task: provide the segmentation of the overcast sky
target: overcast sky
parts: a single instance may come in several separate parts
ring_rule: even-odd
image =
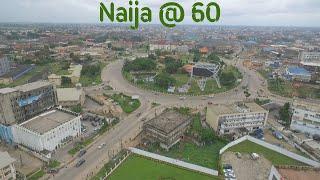
[[[226,25],[255,25],[278,26],[320,26],[320,0],[217,0],[221,7],[222,14],[219,24]],[[1,0],[0,11],[0,22],[38,22],[61,23],[97,23],[99,19],[99,2],[104,2],[107,6],[110,2],[114,2],[117,6],[122,4],[128,6],[128,0],[71,0]],[[183,6],[186,12],[186,16],[184,23],[191,23],[190,12],[193,3],[198,1],[207,2],[209,0],[161,0],[139,0],[140,6],[147,5],[153,10],[153,23],[158,23],[158,10],[162,3],[172,1],[180,2]]]

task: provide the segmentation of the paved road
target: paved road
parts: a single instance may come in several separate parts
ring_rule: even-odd
[[[242,60],[235,61],[237,62],[225,61],[228,63],[236,65],[244,75],[243,82],[236,88],[227,92],[215,95],[211,98],[200,96],[189,96],[184,100],[180,100],[178,95],[174,95],[150,92],[136,87],[127,82],[122,76],[121,71],[124,61],[120,60],[108,65],[102,72],[102,79],[104,83],[112,86],[115,91],[125,93],[129,95],[140,95],[141,107],[120,122],[114,129],[97,139],[97,140],[83,157],[87,162],[77,169],[74,166],[77,160],[70,164],[68,168],[62,169],[53,179],[86,179],[88,174],[97,172],[103,164],[109,160],[108,152],[115,151],[114,154],[121,148],[121,142],[127,145],[126,141],[138,134],[141,130],[142,123],[141,118],[154,113],[154,111],[150,111],[151,102],[156,102],[161,104],[160,108],[174,106],[205,107],[209,101],[213,103],[229,103],[245,99],[243,91],[241,87],[246,85],[253,97],[257,97],[256,93],[259,89],[263,89],[270,99],[277,103],[283,104],[284,102],[291,101],[291,99],[273,95],[269,92],[264,84],[264,80],[255,72],[247,69],[242,66]],[[102,150],[98,150],[97,146],[102,143],[106,143],[106,148]],[[142,114],[138,119],[137,114],[140,113]]]
[[[147,103],[142,103],[141,107],[136,111],[130,115],[126,118],[122,120],[111,130],[104,135],[99,137],[95,143],[88,149],[86,154],[82,158],[86,160],[84,164],[78,168],[75,167],[76,162],[80,159],[76,160],[65,168],[59,171],[59,173],[52,179],[63,179],[67,180],[76,179],[86,179],[88,174],[90,174],[93,172],[97,172],[103,164],[105,164],[109,159],[108,151],[110,155],[115,154],[119,151],[122,145],[127,144],[131,137],[135,137],[141,130],[142,121],[139,120],[145,116],[151,107]],[[106,147],[99,150],[98,146],[103,143],[106,143]],[[142,112],[142,114],[138,119],[137,114]]]

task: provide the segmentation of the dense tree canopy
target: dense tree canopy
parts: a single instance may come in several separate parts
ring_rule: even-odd
[[[279,113],[280,120],[284,121],[286,124],[286,126],[289,126],[291,122],[291,116],[290,107],[290,103],[286,102],[288,103],[285,103],[283,107],[280,108]]]
[[[210,63],[221,64],[219,65],[224,65],[224,62],[219,58],[220,57],[215,54],[216,53],[211,53],[207,58],[207,59]]]
[[[93,78],[99,75],[100,75],[101,71],[101,66],[100,64],[96,64],[94,65],[84,65],[81,72],[81,76],[93,77]]]
[[[167,73],[160,73],[162,74],[158,74],[155,78],[155,84],[160,87],[163,88],[167,88],[171,85],[174,85],[176,81],[173,77],[169,76],[171,75]]]
[[[182,67],[182,64],[180,60],[176,60],[172,58],[166,58],[165,61],[165,71],[170,74],[176,73],[178,69]]]
[[[126,72],[133,71],[151,71],[156,69],[156,62],[149,58],[138,58],[130,62],[126,62],[124,66],[124,71],[128,71]]]
[[[223,86],[231,86],[235,83],[237,79],[233,73],[231,72],[222,72],[219,77],[220,81]]]

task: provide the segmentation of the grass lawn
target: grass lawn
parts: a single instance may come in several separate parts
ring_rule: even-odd
[[[174,74],[172,75],[176,80],[176,84],[174,84],[178,87],[182,87],[180,86],[187,84],[189,79],[189,75],[187,74]]]
[[[278,79],[279,80],[268,80],[268,89],[273,93],[281,96],[288,97],[292,97],[294,92],[293,86],[292,86],[290,82]]]
[[[10,87],[19,86],[17,85],[22,85],[30,81],[31,78],[38,75],[42,75],[42,74],[45,70],[45,69],[49,67],[49,65],[45,66],[41,65],[41,66],[36,65],[32,70],[21,77],[8,85]]]
[[[94,85],[100,84],[102,83],[101,74],[102,69],[104,68],[106,64],[102,63],[99,63],[98,65],[100,68],[98,72],[92,73],[97,75],[92,76],[92,75],[85,74],[87,75],[81,74],[80,81],[79,81],[82,85],[82,86],[86,87]],[[84,66],[83,68],[85,68]]]
[[[121,94],[114,94],[111,96],[109,97],[112,98],[115,102],[119,103],[119,104],[124,112],[129,113],[133,112],[134,111],[138,108],[139,108],[141,104],[139,100],[135,99],[133,99],[129,96],[127,96],[123,94],[119,93]]]
[[[28,179],[26,180],[37,180],[44,176],[46,173],[45,174],[44,170],[41,170],[31,176],[26,178]]]
[[[48,165],[48,168],[55,168],[59,167],[61,163],[59,161],[55,160],[51,160]]]
[[[303,98],[320,98],[320,89],[307,85],[303,85],[299,87],[295,88],[293,86],[291,82],[278,79],[274,80],[268,80],[268,89],[273,93],[282,96],[287,97],[291,97],[295,96]]]
[[[218,177],[209,176],[205,175],[195,172],[183,169],[175,166],[169,165],[149,159],[142,157],[133,155],[131,156],[113,172],[109,178],[111,180],[123,180],[127,179],[134,180],[144,180],[142,179],[151,180],[158,180],[162,179],[179,180],[211,180],[218,179]]]
[[[270,161],[275,165],[290,165],[305,166],[307,165],[303,163],[290,158],[274,151],[249,141],[245,141],[228,149],[228,151],[246,153],[252,153],[254,152],[264,156],[264,157]]]

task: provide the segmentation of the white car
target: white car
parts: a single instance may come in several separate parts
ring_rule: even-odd
[[[99,149],[101,149],[107,145],[104,143],[103,143],[99,145],[98,148]]]

